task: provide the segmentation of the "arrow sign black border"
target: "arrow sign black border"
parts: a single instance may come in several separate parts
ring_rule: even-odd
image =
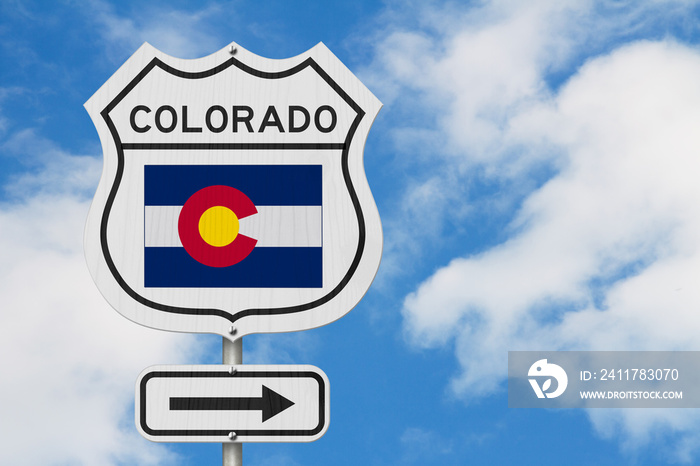
[[[258,372],[242,371],[232,374],[222,371],[190,372],[166,371],[156,371],[146,374],[142,379],[139,386],[140,409],[139,416],[139,422],[143,431],[149,435],[156,437],[164,436],[201,437],[213,436],[226,437],[233,431],[239,437],[268,436],[272,437],[279,436],[300,437],[316,435],[324,429],[326,423],[325,410],[326,401],[325,396],[326,387],[324,379],[317,373],[310,371],[262,371]],[[280,430],[264,429],[250,430],[238,429],[234,426],[227,430],[177,429],[153,429],[148,426],[146,420],[146,383],[153,378],[226,378],[230,379],[237,378],[313,378],[319,385],[319,423],[315,428],[308,430]]]

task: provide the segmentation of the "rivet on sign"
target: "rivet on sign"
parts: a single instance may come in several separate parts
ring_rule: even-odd
[[[234,432],[230,432],[228,435],[229,439],[234,440],[236,438],[237,434]]]
[[[236,373],[237,372],[236,368],[232,366],[233,367],[230,367],[228,372],[232,375]]]
[[[233,325],[229,327],[229,333],[232,335],[236,333],[236,329]]]
[[[233,45],[232,44],[229,48],[229,52],[231,55],[235,55],[237,51],[237,48]]]

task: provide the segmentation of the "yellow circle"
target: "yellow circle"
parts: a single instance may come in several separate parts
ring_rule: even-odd
[[[239,222],[238,218],[233,211],[226,207],[222,206],[214,206],[205,211],[200,218],[198,226],[200,234],[204,241],[213,246],[220,247],[226,246],[234,241],[239,231]]]

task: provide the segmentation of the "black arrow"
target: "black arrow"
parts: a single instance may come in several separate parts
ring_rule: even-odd
[[[170,397],[170,410],[199,411],[209,410],[209,411],[232,410],[258,410],[262,411],[262,421],[264,422],[295,404],[291,401],[263,385],[262,388],[262,396],[258,398],[206,397]]]

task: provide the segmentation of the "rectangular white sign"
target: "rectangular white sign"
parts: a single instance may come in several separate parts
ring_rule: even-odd
[[[327,430],[329,419],[329,384],[326,375],[318,368],[308,365],[198,365],[166,366],[151,366],[141,373],[136,383],[136,425],[143,436],[152,441],[166,442],[308,442],[320,438]]]

